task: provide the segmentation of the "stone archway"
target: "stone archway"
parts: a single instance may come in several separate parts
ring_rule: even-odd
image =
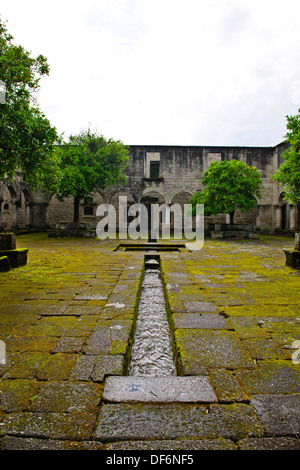
[[[283,193],[281,193],[278,199],[277,213],[276,222],[276,226],[281,230],[288,230],[290,225],[290,215],[289,204],[285,201],[284,200]]]
[[[148,216],[148,226],[149,240],[152,240],[151,235],[151,228],[154,222],[152,219],[153,213],[151,205],[156,205],[160,206],[164,204],[165,204],[165,197],[160,193],[156,191],[148,191],[142,195],[140,200],[140,204],[142,204],[146,207]],[[163,220],[163,216],[162,212],[159,212],[158,227],[158,236],[161,231],[162,225],[162,224],[167,222]],[[153,237],[153,241],[155,241],[154,239]]]
[[[109,204],[113,205],[115,209],[116,223],[116,228],[119,228],[120,215],[119,210],[120,212],[120,197],[128,199],[127,200],[126,209],[125,207],[126,214],[121,214],[122,220],[126,221],[127,219],[127,226],[130,221],[130,216],[128,216],[129,207],[135,203],[133,195],[127,191],[123,191],[119,190],[110,195],[109,200]]]
[[[193,194],[187,191],[179,191],[172,196],[171,201],[171,205],[175,204],[181,207],[182,220],[181,222],[183,228],[184,218],[184,205],[189,203],[189,201],[193,195]],[[171,229],[174,230],[174,211],[171,211],[170,220],[171,225]]]

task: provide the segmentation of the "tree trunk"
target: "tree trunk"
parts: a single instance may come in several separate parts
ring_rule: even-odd
[[[230,224],[233,225],[234,223],[234,211],[233,211],[229,213],[230,215]]]
[[[74,223],[78,223],[79,221],[79,212],[80,198],[81,200],[80,196],[74,196],[74,206],[73,221]]]

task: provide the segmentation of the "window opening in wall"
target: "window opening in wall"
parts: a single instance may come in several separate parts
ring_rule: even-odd
[[[91,206],[88,206],[84,207],[84,215],[87,216],[93,216],[94,214],[93,207]]]
[[[9,203],[4,203],[3,208],[3,209],[8,211],[9,209]]]
[[[160,176],[160,162],[156,161],[150,161],[150,178],[153,179],[158,179]]]

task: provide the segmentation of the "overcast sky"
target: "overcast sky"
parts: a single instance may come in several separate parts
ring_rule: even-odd
[[[7,20],[8,31],[14,36],[14,42],[22,45],[35,56],[42,54],[46,56],[50,65],[50,76],[42,79],[39,94],[40,107],[55,127],[67,137],[91,126],[107,137],[121,140],[126,144],[229,146],[272,146],[281,142],[286,132],[286,115],[295,115],[300,107],[300,0],[294,0],[71,0],[0,0],[1,20]]]

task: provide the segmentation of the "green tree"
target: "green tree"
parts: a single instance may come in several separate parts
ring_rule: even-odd
[[[37,93],[41,77],[49,74],[49,66],[45,57],[41,54],[36,58],[32,58],[30,52],[26,51],[22,46],[13,44],[13,38],[7,31],[6,24],[0,20],[0,77],[2,89],[0,108],[0,133],[1,137],[0,148],[0,179],[7,177],[12,180],[16,170],[21,171],[24,179],[35,189],[39,187],[48,188],[53,188],[59,172],[57,158],[53,150],[54,145],[59,139],[56,129],[51,125],[49,121],[40,110],[37,103]]]
[[[300,200],[300,113],[300,108],[296,116],[287,116],[287,129],[288,131],[285,137],[289,146],[281,155],[284,161],[280,166],[276,173],[272,176],[275,181],[277,181],[284,186],[283,192],[285,200],[292,204],[297,204]]]
[[[261,177],[259,172],[256,167],[250,166],[243,162],[234,159],[230,161],[213,162],[205,173],[202,182],[204,188],[202,192],[198,192],[191,198],[190,202],[194,208],[196,204],[204,204],[204,211],[205,215],[216,215],[220,213],[230,213],[230,223],[233,224],[235,211],[239,208],[243,213],[256,206],[256,201],[255,197],[261,197]]]
[[[57,148],[58,158],[61,163],[61,176],[59,188],[57,192],[58,199],[62,200],[68,196],[74,196],[74,222],[78,222],[79,218],[79,205],[81,199],[97,189],[103,189],[109,186],[124,183],[126,180],[124,172],[128,165],[129,157],[128,148],[120,141],[115,141],[111,139],[107,139],[95,132],[91,132],[89,129],[76,136],[71,135],[68,142]]]

